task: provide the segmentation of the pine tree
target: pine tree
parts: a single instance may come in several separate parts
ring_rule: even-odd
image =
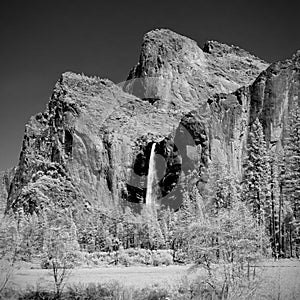
[[[300,240],[299,236],[300,232],[300,109],[299,105],[295,103],[289,114],[289,120],[287,130],[287,137],[285,141],[284,152],[285,171],[283,179],[283,186],[282,191],[283,197],[288,204],[289,204],[287,218],[285,221],[286,231],[286,235],[288,238],[288,245],[290,256],[294,256],[296,250],[296,255],[299,255],[298,251],[299,251]]]
[[[259,224],[264,223],[264,218],[270,207],[269,198],[270,167],[266,144],[264,137],[262,125],[258,119],[256,119],[250,128],[248,139],[248,154],[245,163],[243,182],[243,198],[249,206],[253,215]]]
[[[283,171],[282,156],[282,152],[270,152],[270,189],[270,197],[269,208],[265,210],[267,211],[266,222],[266,227],[268,230],[269,235],[271,239],[271,245],[274,256],[278,258],[283,249],[282,240],[282,231],[284,222],[283,222],[286,215],[286,211],[284,210],[283,199],[281,196],[281,184]]]
[[[210,175],[206,190],[204,197],[206,198],[205,202],[206,202],[204,211],[208,211],[212,215],[217,215],[221,208],[230,208],[238,196],[239,194],[239,189],[237,183],[237,179],[232,173],[229,166],[224,162],[217,161],[212,163],[209,167],[209,173]]]
[[[171,249],[173,244],[176,228],[176,216],[174,211],[169,208],[171,207],[168,207],[165,209],[160,210],[158,217],[158,220],[160,225],[161,231],[163,235],[165,243],[165,248],[167,249]]]
[[[198,174],[196,170],[194,171],[182,176],[181,181],[182,203],[179,209],[175,214],[174,225],[174,232],[172,245],[172,249],[174,252],[174,260],[177,260],[176,256],[178,251],[183,256],[178,260],[182,261],[184,258],[188,248],[188,240],[187,231],[190,224],[197,221],[204,221],[204,209],[203,200],[201,196],[197,187]]]

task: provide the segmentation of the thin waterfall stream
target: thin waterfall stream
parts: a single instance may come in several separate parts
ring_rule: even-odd
[[[155,198],[153,186],[156,175],[155,158],[154,160],[155,154],[155,149],[156,143],[153,143],[151,149],[148,172],[147,183],[146,199],[146,203],[147,205],[151,205],[155,200]]]

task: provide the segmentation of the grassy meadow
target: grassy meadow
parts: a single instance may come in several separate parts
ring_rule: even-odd
[[[133,299],[137,300],[152,299],[223,299],[215,295],[211,294],[208,288],[201,285],[201,281],[206,274],[204,269],[198,268],[193,272],[189,266],[170,265],[172,266],[138,266],[123,267],[76,268],[71,270],[66,279],[63,295],[58,296],[62,299],[121,299],[128,300]],[[250,276],[256,275],[257,280],[250,286],[233,290],[227,299],[272,299],[293,300],[300,299],[300,260],[287,260],[265,261],[258,266],[251,268]],[[55,294],[52,270],[38,269],[28,269],[23,266],[14,272],[7,289],[6,299],[58,299]]]

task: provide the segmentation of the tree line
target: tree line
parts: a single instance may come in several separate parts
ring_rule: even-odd
[[[300,208],[299,204],[300,200],[300,111],[299,106],[295,105],[291,110],[289,114],[289,120],[282,142],[282,147],[276,150],[268,149],[265,140],[261,123],[257,118],[250,128],[248,146],[248,156],[245,162],[245,167],[243,185],[243,198],[251,210],[253,216],[258,224],[262,224],[270,240],[270,245],[272,249],[272,254],[276,257],[299,257],[300,253],[300,238],[299,234],[300,224]]]

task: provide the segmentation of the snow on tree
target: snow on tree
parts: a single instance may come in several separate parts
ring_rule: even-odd
[[[270,192],[270,188],[269,184],[270,180],[270,166],[266,143],[264,137],[263,128],[259,120],[257,118],[250,127],[248,139],[247,157],[244,164],[243,189],[243,198],[249,206],[252,213],[259,224],[264,223],[264,218],[270,207],[270,198],[269,200]]]
[[[293,248],[295,248],[296,254],[299,255],[300,237],[299,238],[300,230],[300,109],[299,105],[295,103],[289,113],[289,120],[287,130],[287,136],[285,141],[284,152],[285,171],[282,182],[283,186],[282,191],[284,199],[288,202],[289,206],[288,214],[286,222],[286,228],[289,244],[290,256],[294,256]]]

